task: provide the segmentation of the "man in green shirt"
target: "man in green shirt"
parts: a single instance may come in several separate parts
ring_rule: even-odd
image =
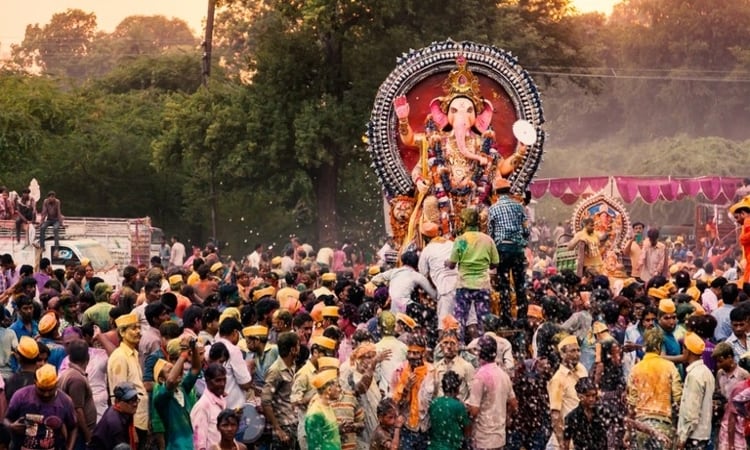
[[[154,377],[158,382],[152,393],[152,400],[155,410],[162,419],[165,429],[166,450],[193,450],[193,429],[190,419],[190,412],[197,401],[193,388],[197,379],[201,372],[202,362],[200,351],[196,347],[195,341],[190,341],[190,337],[185,337],[181,346],[182,350],[178,359],[172,365],[162,358],[157,362],[154,369]],[[184,364],[189,358],[191,362],[191,370],[183,377]]]
[[[456,285],[456,303],[454,315],[461,325],[460,330],[466,330],[470,309],[474,307],[477,317],[483,317],[490,313],[490,298],[491,284],[489,270],[496,267],[499,263],[499,253],[492,238],[488,235],[479,231],[479,212],[473,208],[467,208],[462,211],[461,216],[465,231],[454,242],[450,258],[446,262],[446,266],[451,269],[458,267],[458,279]],[[481,332],[481,322],[478,326]]]

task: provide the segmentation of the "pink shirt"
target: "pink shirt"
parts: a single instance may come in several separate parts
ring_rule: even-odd
[[[222,397],[218,397],[206,389],[189,414],[194,432],[193,441],[195,450],[203,450],[208,449],[210,445],[220,441],[221,437],[217,427],[217,418],[220,412],[226,408],[226,400]]]

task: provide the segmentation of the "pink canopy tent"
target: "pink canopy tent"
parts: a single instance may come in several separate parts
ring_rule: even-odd
[[[559,178],[535,179],[529,188],[533,198],[539,199],[548,193],[557,198],[567,205],[575,204],[584,194],[596,193],[610,186],[611,195],[621,197],[624,203],[632,203],[638,198],[648,204],[652,204],[658,201],[673,201],[702,194],[709,203],[724,204],[731,202],[744,178],[736,177],[707,176],[694,178],[672,177],[601,176],[593,177]]]

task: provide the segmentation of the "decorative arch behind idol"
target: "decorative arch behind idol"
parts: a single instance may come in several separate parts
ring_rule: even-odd
[[[441,88],[446,77],[456,66],[456,61],[459,56],[466,58],[469,70],[478,78],[482,97],[491,103],[494,109],[491,126],[495,134],[494,147],[501,156],[508,157],[515,152],[517,141],[512,129],[514,122],[520,119],[528,121],[536,131],[536,142],[530,146],[522,161],[508,178],[514,193],[522,194],[530,183],[541,161],[545,136],[542,126],[544,119],[539,91],[530,76],[510,53],[492,46],[468,41],[458,42],[447,40],[404,54],[397,60],[397,65],[378,90],[367,131],[370,154],[373,168],[388,200],[398,196],[413,195],[415,186],[410,174],[420,157],[420,148],[405,146],[398,138],[398,121],[394,108],[394,101],[401,96],[407,96],[410,106],[409,124],[416,131],[424,129],[426,120],[430,113],[430,102],[443,94]]]

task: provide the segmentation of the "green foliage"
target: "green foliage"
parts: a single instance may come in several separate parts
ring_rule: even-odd
[[[96,16],[92,13],[86,13],[79,9],[69,9],[62,13],[54,14],[49,24],[43,27],[27,25],[24,41],[19,45],[12,45],[12,55],[17,64],[27,68],[39,67],[46,73],[58,76],[79,77],[83,75],[81,62],[88,55],[93,40],[96,27]]]
[[[696,0],[625,0],[611,17],[571,14],[570,0],[437,0],[429,2],[413,0],[236,0],[219,2],[215,24],[213,77],[208,87],[201,87],[200,41],[181,20],[158,17],[128,17],[111,33],[97,32],[95,16],[76,9],[54,15],[49,24],[28,26],[25,41],[12,49],[17,67],[42,76],[0,73],[0,181],[15,190],[36,176],[44,188],[59,191],[67,215],[152,216],[158,225],[199,241],[211,235],[213,210],[219,239],[231,241],[225,252],[238,256],[256,241],[283,244],[292,232],[316,244],[332,245],[343,238],[372,242],[383,234],[382,198],[361,140],[377,89],[403,52],[448,38],[489,43],[513,52],[542,88],[549,136],[540,177],[607,175],[742,175],[750,153],[747,133],[750,59],[750,4],[742,0],[723,0],[718,4]],[[690,207],[633,207],[639,217],[666,223]],[[571,210],[548,198],[539,204],[542,215],[567,219]]]

